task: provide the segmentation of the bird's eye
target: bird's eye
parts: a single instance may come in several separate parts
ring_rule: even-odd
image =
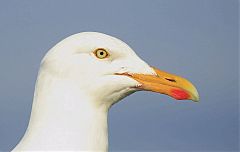
[[[95,50],[94,53],[97,58],[102,59],[106,58],[110,55],[109,54],[106,50],[102,48],[99,48]]]

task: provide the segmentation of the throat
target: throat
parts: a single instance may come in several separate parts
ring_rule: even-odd
[[[45,78],[43,82],[40,78],[36,86],[30,121],[26,133],[21,141],[14,150],[21,151],[44,150],[53,150],[57,151],[70,150],[76,151],[83,150],[88,150],[107,151],[108,147],[108,139],[107,122],[108,108],[103,105],[95,105],[96,101],[82,93],[80,88],[75,87],[75,84],[67,81],[47,79]]]

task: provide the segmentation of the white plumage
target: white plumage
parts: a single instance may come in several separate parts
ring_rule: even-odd
[[[147,75],[155,77],[158,75],[156,71],[138,57],[128,45],[116,38],[104,34],[93,32],[84,32],[69,37],[60,42],[48,52],[42,61],[37,80],[34,97],[31,116],[28,128],[23,138],[14,150],[18,151],[51,150],[63,151],[64,150],[71,150],[75,151],[82,150],[92,150],[107,151],[108,147],[107,114],[110,107],[121,99],[134,92],[142,89],[143,83],[135,78],[131,78],[132,74],[138,74]],[[110,55],[106,58],[102,59],[97,58],[93,51],[99,48],[104,48]],[[196,91],[190,95],[197,97]],[[159,92],[153,89],[153,91]]]

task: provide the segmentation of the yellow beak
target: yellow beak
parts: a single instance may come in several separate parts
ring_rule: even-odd
[[[151,91],[159,93],[168,95],[178,100],[192,100],[196,102],[199,101],[199,96],[197,91],[193,84],[186,79],[182,78],[182,77],[171,74],[160,70],[156,68],[153,68],[157,75],[134,74],[125,73],[124,75],[128,76],[139,82],[141,84],[138,88],[142,90]]]

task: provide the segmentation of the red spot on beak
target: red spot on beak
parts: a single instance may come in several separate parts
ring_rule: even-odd
[[[171,89],[171,96],[174,98],[178,100],[182,100],[189,99],[190,96],[186,91],[177,89],[173,89],[172,91]]]

